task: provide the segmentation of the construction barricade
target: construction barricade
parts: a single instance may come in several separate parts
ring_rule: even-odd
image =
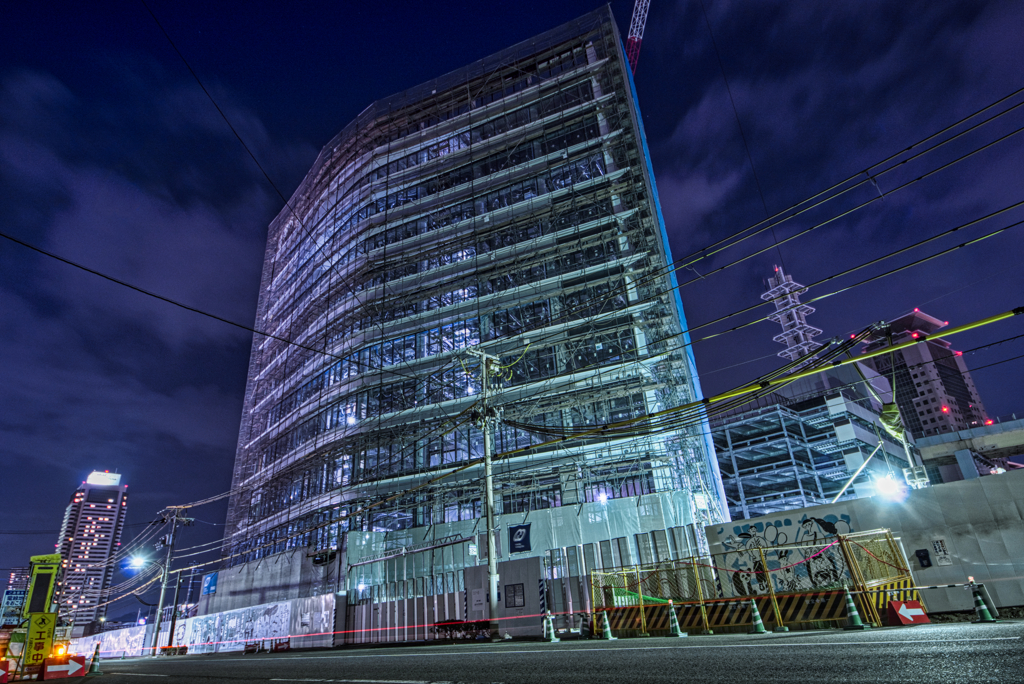
[[[833,537],[814,544],[798,544],[750,548],[650,565],[591,572],[591,599],[594,613],[607,612],[610,629],[616,637],[668,636],[670,632],[670,610],[674,610],[681,629],[696,634],[724,631],[748,631],[754,622],[751,601],[755,601],[766,628],[785,632],[789,625],[840,623],[847,619],[844,589],[853,589],[860,609],[868,623],[882,624],[884,601],[891,591],[906,593],[906,599],[918,600],[907,563],[887,529]],[[600,636],[603,621],[595,621],[595,636]]]

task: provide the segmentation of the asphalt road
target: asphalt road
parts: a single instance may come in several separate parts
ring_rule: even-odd
[[[927,625],[856,632],[832,631],[749,636],[745,635],[695,636],[684,638],[621,639],[617,641],[564,641],[556,645],[534,642],[473,643],[445,646],[421,646],[251,655],[231,654],[102,661],[103,684],[159,684],[237,682],[339,682],[379,684],[423,684],[439,682],[572,684],[674,682],[769,684],[776,682],[926,682],[931,683],[1024,682],[1024,621],[1009,621],[996,624]]]

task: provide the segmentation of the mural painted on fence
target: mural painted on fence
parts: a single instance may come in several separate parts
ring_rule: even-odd
[[[817,517],[804,513],[797,517],[783,517],[750,523],[742,521],[730,526],[720,526],[715,531],[726,553],[720,556],[719,566],[724,562],[726,572],[721,574],[719,584],[726,582],[732,586],[719,586],[722,595],[744,596],[767,593],[769,580],[775,592],[788,592],[835,586],[839,586],[852,579],[837,545],[829,547],[836,539],[836,534],[851,534],[854,530],[850,515],[843,513]],[[788,544],[800,544],[803,548],[787,548]]]
[[[290,633],[294,635],[333,635],[334,627],[334,619],[335,597],[330,594],[317,596],[303,599],[297,599],[292,602]]]
[[[335,599],[333,593],[314,597],[267,604],[215,614],[184,619],[176,622],[174,646],[188,646],[189,653],[211,653],[243,650],[246,643],[261,642],[290,638],[296,647],[317,647],[333,645],[333,634]],[[140,626],[72,640],[72,652],[90,655],[98,641],[104,657],[113,657],[125,653],[127,657],[142,656],[146,626]],[[159,638],[160,646],[167,646],[169,623],[163,623]]]
[[[99,642],[101,654],[105,657],[111,657],[123,655],[127,657],[138,657],[142,655],[145,642],[146,626],[138,626],[129,628],[73,639],[69,645],[70,652],[82,655],[91,655],[95,649],[95,645]]]

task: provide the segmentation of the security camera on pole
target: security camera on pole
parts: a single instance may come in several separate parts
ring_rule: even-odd
[[[489,406],[490,386],[490,375],[499,372],[498,358],[476,349],[468,349],[468,353],[479,358],[481,366],[481,410],[477,415],[477,424],[483,433],[485,480],[485,513],[486,517],[489,590],[489,633],[492,642],[501,641],[498,622],[498,580],[495,537],[494,504],[492,465],[492,446],[491,433],[495,419],[494,409]]]

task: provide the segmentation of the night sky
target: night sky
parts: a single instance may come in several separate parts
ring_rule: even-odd
[[[635,80],[674,256],[683,257],[848,178],[1024,86],[1024,2],[742,2],[704,0],[718,57],[698,0],[653,0]],[[244,325],[253,324],[267,226],[282,204],[139,1],[101,3],[17,3],[4,9],[0,40],[0,231],[128,282]],[[118,470],[130,488],[128,541],[161,507],[208,497],[229,489],[251,340],[248,333],[117,286],[0,238],[0,451],[4,532],[52,530],[48,535],[0,535],[0,568],[26,564],[28,555],[51,552],[69,495],[92,469]],[[598,7],[594,2],[230,3],[148,0],[150,7],[281,192],[289,197],[325,143],[371,102],[468,63]],[[770,230],[679,272],[688,320],[694,326],[757,303],[775,263],[806,285],[1024,200],[1024,132],[814,231],[713,275],[708,272],[774,243]],[[820,301],[810,321],[831,338],[919,308],[955,325],[1024,305],[1023,225],[925,264]],[[1024,107],[773,230],[781,241],[1024,127]],[[779,366],[776,325],[765,322],[694,345],[705,393],[720,392]],[[831,292],[1024,219],[1021,208],[811,290],[805,299]],[[1024,358],[979,370],[973,376],[990,416],[1023,415]],[[1024,333],[1024,320],[1015,319],[950,339],[965,351]],[[225,502],[194,510],[201,523],[184,533],[183,546],[215,539],[225,518]],[[964,355],[972,369],[1024,354],[1024,337]],[[762,309],[695,332],[695,338],[764,316]],[[612,3],[624,37],[633,3]],[[1024,93],[989,111],[990,116],[1024,101]]]

